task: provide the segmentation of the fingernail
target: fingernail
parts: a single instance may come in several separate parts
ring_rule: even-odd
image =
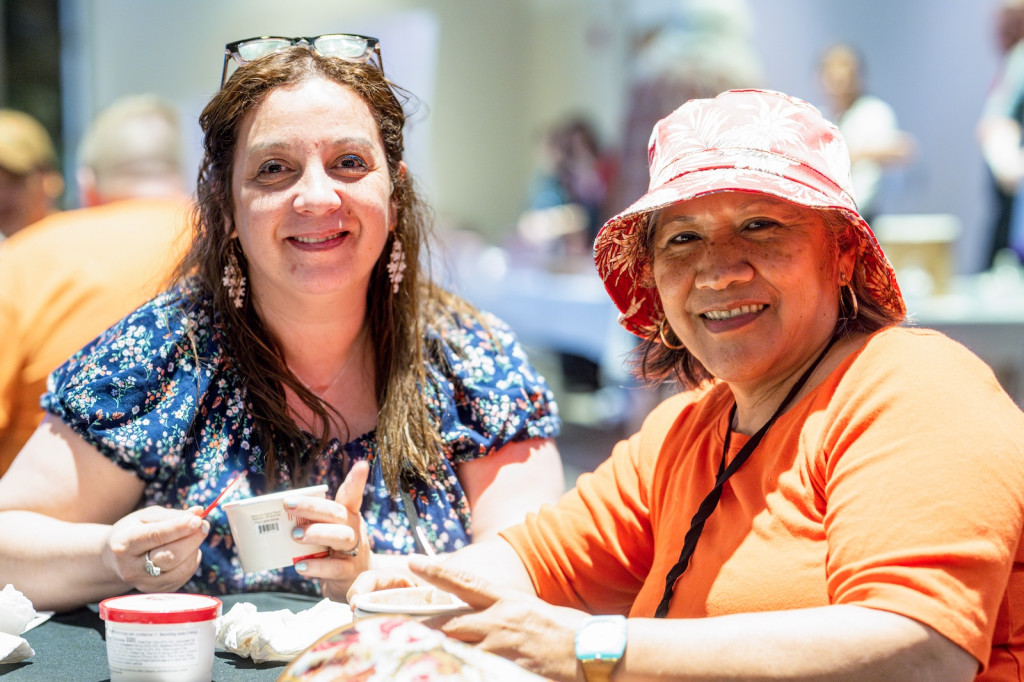
[[[292,537],[297,540],[301,540],[304,536],[304,529],[300,527],[295,527],[292,532]]]
[[[199,529],[204,522],[201,518],[197,516],[192,516],[188,521],[188,529],[193,530]]]
[[[211,527],[209,522],[205,520],[203,520],[201,525],[202,531],[205,535],[205,533],[209,533]]]
[[[284,505],[286,508],[293,509],[298,506],[298,499],[289,497],[284,500]]]
[[[308,564],[303,561],[295,564],[295,570],[300,573],[305,573],[308,569]]]

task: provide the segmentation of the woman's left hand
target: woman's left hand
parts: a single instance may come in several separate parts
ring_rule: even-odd
[[[303,576],[321,579],[322,595],[335,601],[344,602],[348,590],[353,580],[362,572],[370,568],[371,551],[361,515],[361,505],[370,465],[363,459],[352,466],[333,500],[302,496],[286,498],[285,505],[289,512],[312,521],[295,540],[301,543],[318,544],[329,547],[330,557],[318,559],[306,559],[296,564],[295,569]]]
[[[428,620],[427,624],[440,629],[449,636],[511,660],[530,671],[553,680],[576,680],[575,635],[577,627],[589,614],[578,610],[550,605],[531,595],[486,581],[481,576],[448,566],[443,562],[415,556],[409,559],[408,568],[418,577],[460,598],[473,608],[475,612],[444,618]]]

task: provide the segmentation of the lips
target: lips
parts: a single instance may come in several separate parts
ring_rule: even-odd
[[[746,315],[757,313],[766,308],[767,306],[763,304],[755,304],[753,305],[744,305],[733,308],[707,311],[700,315],[706,319],[716,321],[723,321]]]
[[[301,251],[312,252],[331,250],[346,242],[351,232],[345,230],[339,231],[320,235],[305,235],[288,237],[287,240],[293,247]]]
[[[321,237],[305,237],[301,236],[291,237],[289,239],[298,243],[311,245],[322,244],[341,237],[346,233],[342,231],[340,231]]]

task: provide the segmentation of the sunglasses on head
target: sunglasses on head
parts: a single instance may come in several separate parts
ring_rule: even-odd
[[[293,37],[263,36],[245,39],[226,44],[222,76],[221,87],[226,83],[230,64],[243,65],[261,57],[284,50],[296,45],[304,45],[321,55],[358,63],[373,63],[383,73],[382,62],[378,39],[362,35],[334,33],[311,37]]]

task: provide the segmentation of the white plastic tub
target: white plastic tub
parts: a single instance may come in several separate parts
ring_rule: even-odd
[[[100,618],[104,619],[108,661],[112,682],[207,682],[211,681],[216,635],[216,620],[221,612],[222,602],[217,598],[203,595],[180,593],[153,593],[128,595],[106,599],[99,603]]]

